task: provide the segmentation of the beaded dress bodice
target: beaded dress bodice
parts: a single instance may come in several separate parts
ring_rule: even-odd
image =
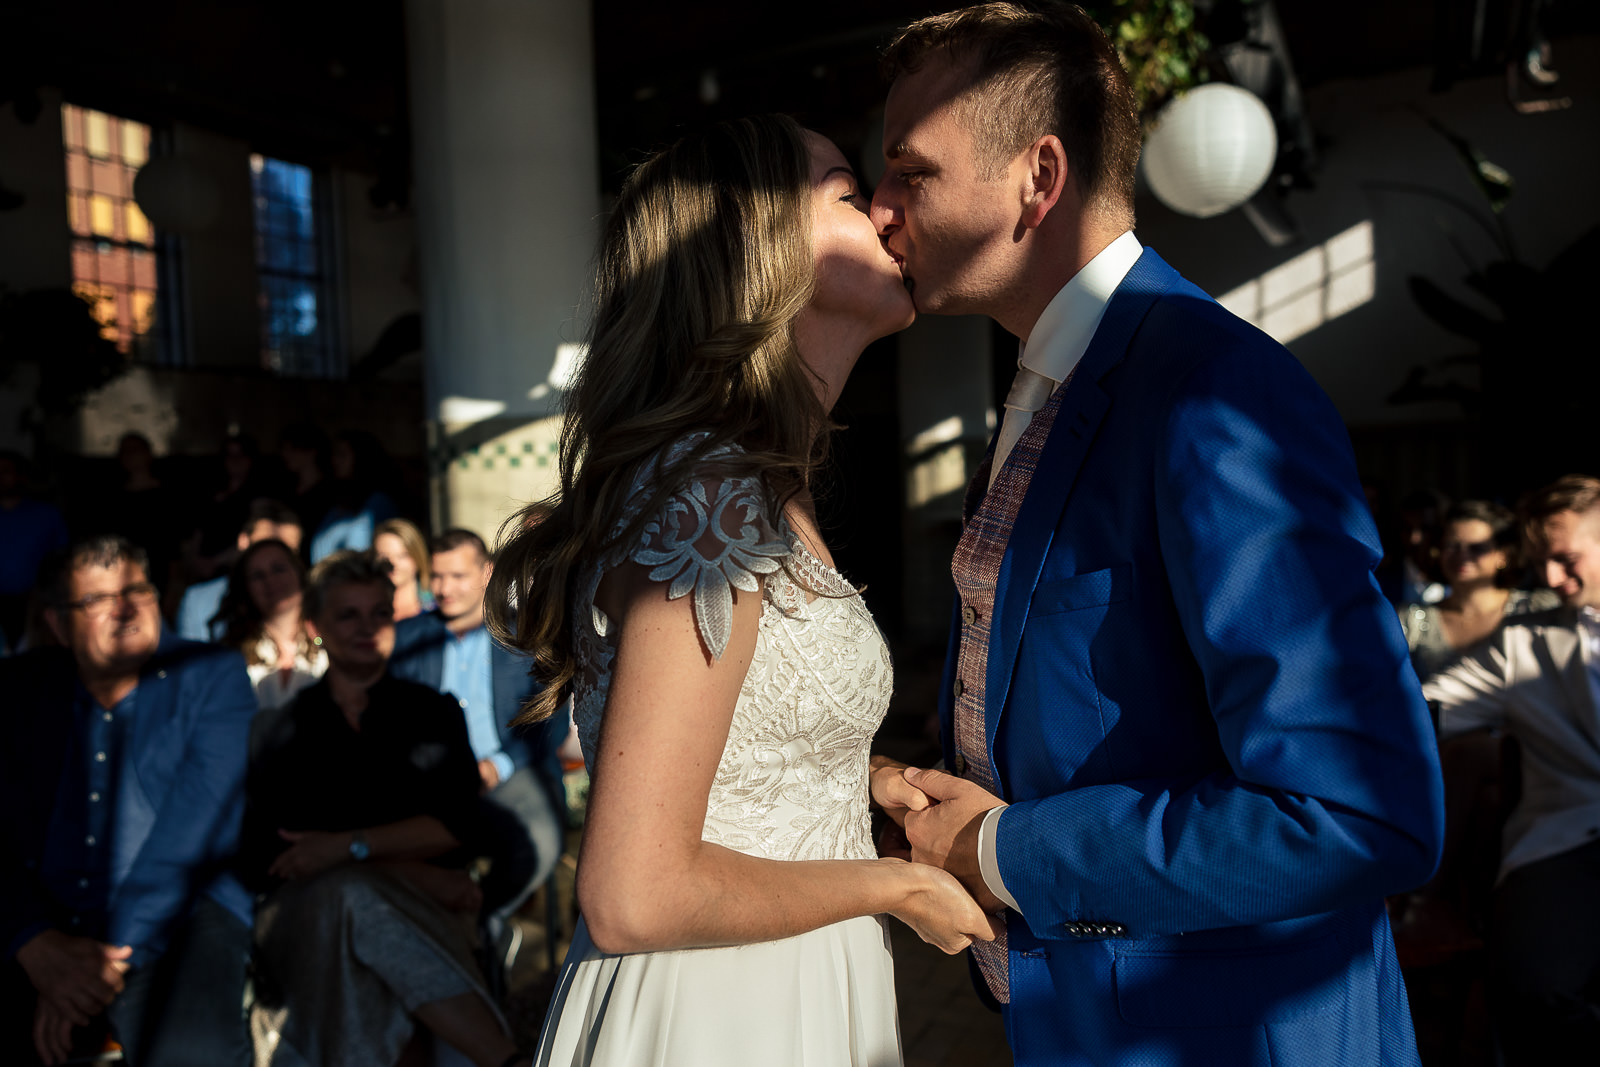
[[[593,768],[616,649],[608,618],[593,603],[604,573],[628,560],[649,567],[651,579],[669,583],[668,597],[691,596],[696,623],[707,649],[720,657],[730,637],[732,589],[763,594],[756,645],[708,798],[703,840],[745,853],[786,860],[875,858],[868,813],[868,763],[870,743],[886,712],[892,688],[892,669],[886,644],[858,592],[835,571],[813,556],[780,515],[770,523],[755,479],[713,473],[718,452],[707,456],[699,476],[658,508],[635,542],[620,545],[591,567],[572,616],[580,670],[574,684],[574,716],[585,759]],[[654,464],[645,464],[629,499],[646,500]],[[692,436],[667,451],[667,466],[697,442]],[[630,512],[619,519],[618,532],[636,516]]]

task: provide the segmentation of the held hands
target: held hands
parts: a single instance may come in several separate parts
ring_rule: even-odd
[[[287,880],[310,877],[323,872],[349,859],[352,834],[311,831],[297,832],[281,829],[278,834],[292,846],[279,855],[268,869],[269,875]]]
[[[51,1001],[41,996],[37,1001],[33,1026],[33,1042],[41,1062],[49,1067],[67,1062],[72,1055],[74,1022]]]
[[[973,898],[952,875],[935,867],[893,859],[880,859],[880,863],[894,864],[904,872],[910,886],[902,904],[890,912],[915,931],[921,939],[948,954],[958,953],[975,941],[992,941],[1000,931],[1000,924],[984,912]]]
[[[40,1003],[49,1002],[55,1013],[72,1025],[86,1026],[122,993],[132,951],[130,946],[112,946],[87,938],[71,936],[55,930],[46,930],[33,937],[17,951],[16,958],[38,992]]]
[[[892,821],[896,827],[904,827],[907,812],[925,810],[931,802],[928,796],[904,777],[909,765],[882,755],[873,755],[870,762],[869,779],[871,799]]]
[[[985,912],[999,913],[1005,906],[986,885],[979,868],[978,831],[986,812],[1005,803],[979,785],[940,771],[907,767],[902,774],[908,785],[932,802],[919,809],[909,807],[904,817],[904,834],[909,844],[911,860],[941,868],[955,877]]]

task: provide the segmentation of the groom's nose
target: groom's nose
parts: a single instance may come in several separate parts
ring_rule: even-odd
[[[901,224],[901,210],[893,195],[889,190],[890,181],[880,182],[874,194],[869,211],[869,217],[881,238],[886,237]]]

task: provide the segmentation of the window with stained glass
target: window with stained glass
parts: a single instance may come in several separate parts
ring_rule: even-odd
[[[90,302],[103,334],[125,353],[136,358],[156,359],[160,343],[157,309],[159,267],[157,235],[133,198],[133,179],[150,155],[151,128],[147,125],[88,108],[63,103],[62,118],[68,194],[67,215],[70,228],[73,290]]]
[[[326,235],[322,223],[316,177],[309,167],[255,154],[250,157],[253,197],[263,366],[284,375],[331,376],[340,373],[332,343],[332,309],[328,301],[324,251]]]

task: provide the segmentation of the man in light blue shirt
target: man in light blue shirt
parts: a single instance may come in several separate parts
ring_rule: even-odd
[[[495,715],[491,658],[491,640],[487,630],[481,623],[481,598],[479,602],[480,623],[458,636],[448,619],[445,624],[451,628],[451,639],[443,642],[443,669],[440,685],[442,691],[455,696],[463,711],[469,738],[485,787],[490,790],[512,777],[516,767],[502,746]]]
[[[519,876],[495,914],[508,915],[548,878],[563,847],[565,800],[558,751],[568,732],[568,718],[559,715],[530,727],[513,729],[510,724],[538,686],[529,674],[530,660],[494,641],[484,626],[484,595],[494,565],[482,538],[469,530],[451,529],[434,538],[431,548],[435,609],[398,623],[391,672],[398,677],[426,684],[454,697],[461,706],[486,798],[511,814],[525,833],[533,856],[526,866],[532,877]],[[486,882],[486,896],[494,896]]]

